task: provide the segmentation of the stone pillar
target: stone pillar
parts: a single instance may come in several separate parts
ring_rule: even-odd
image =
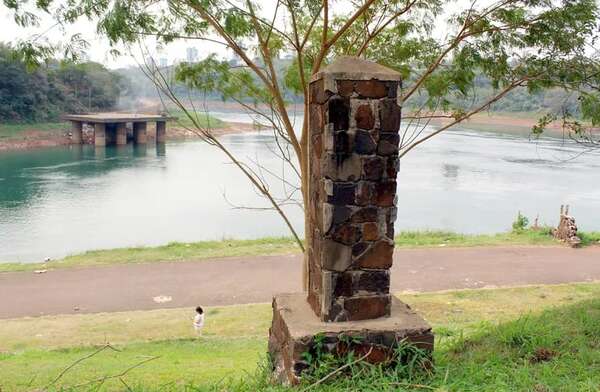
[[[126,145],[127,143],[127,134],[126,123],[117,123],[116,126],[116,145]]]
[[[100,147],[106,146],[106,124],[102,123],[95,123],[94,126],[94,142],[95,146]]]
[[[308,300],[316,314],[324,321],[347,321],[371,319],[390,315],[391,297],[389,293],[390,277],[389,270],[392,264],[394,230],[393,225],[396,218],[396,177],[399,165],[398,155],[400,108],[396,103],[400,79],[400,74],[371,63],[367,66],[347,70],[348,64],[342,62],[319,73],[310,86],[310,131],[311,135],[310,164],[310,191],[311,197],[309,226],[312,238],[309,254],[309,285]]]
[[[164,121],[157,121],[156,124],[156,143],[160,143],[161,144],[166,142],[166,122]]]
[[[83,137],[82,128],[82,122],[78,121],[71,121],[71,140],[73,144],[82,144]]]
[[[136,144],[146,144],[147,142],[147,123],[145,122],[134,122],[133,125],[134,140]]]
[[[324,335],[332,353],[347,352],[348,346],[339,335],[350,335],[357,338],[354,350],[357,354],[371,352],[367,360],[373,363],[394,362],[395,345],[400,341],[411,342],[427,351],[433,350],[433,337],[430,326],[412,310],[390,294],[390,275],[394,246],[394,222],[396,218],[396,179],[399,166],[398,150],[401,111],[396,99],[401,82],[399,73],[375,63],[352,57],[342,57],[311,78],[309,93],[309,220],[306,224],[311,237],[308,253],[308,294],[277,295],[273,302],[273,323],[270,331],[269,348],[278,378],[285,383],[296,383],[303,370],[310,366],[303,359],[303,352],[310,352],[316,335]]]

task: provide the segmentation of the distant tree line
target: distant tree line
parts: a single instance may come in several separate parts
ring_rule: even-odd
[[[120,75],[113,71],[107,69],[101,64],[93,62],[74,63],[68,62],[50,61],[43,66],[32,69],[28,69],[25,63],[10,46],[0,43],[0,121],[5,123],[51,121],[58,120],[61,114],[68,112],[75,113],[113,109],[117,105],[121,93],[128,89],[126,80]]]

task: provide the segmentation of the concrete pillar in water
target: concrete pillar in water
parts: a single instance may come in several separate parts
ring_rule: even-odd
[[[82,142],[83,137],[82,132],[82,126],[83,126],[82,122],[78,121],[71,121],[71,140],[73,144],[81,144]]]
[[[146,144],[147,142],[147,123],[145,122],[134,122],[133,124],[134,140],[136,144]]]
[[[390,294],[390,275],[394,246],[394,222],[396,218],[396,179],[399,166],[399,134],[401,109],[397,102],[397,94],[401,84],[400,73],[372,62],[353,57],[341,57],[312,78],[309,91],[309,182],[308,201],[309,219],[306,223],[311,237],[307,247],[308,263],[308,293],[277,295],[273,301],[273,319],[269,340],[269,348],[277,378],[284,383],[296,383],[310,364],[304,362],[303,353],[314,351],[315,335],[325,336],[325,349],[336,355],[353,350],[357,357],[370,353],[365,360],[372,363],[391,362],[402,359],[396,357],[398,342],[412,343],[427,352],[433,350],[433,336],[430,326],[416,313]]]
[[[126,145],[127,143],[127,134],[126,123],[117,123],[116,126],[116,145]]]
[[[106,146],[106,124],[104,123],[95,123],[94,126],[94,142],[95,146],[100,147]]]
[[[166,122],[164,121],[157,121],[156,124],[156,143],[161,143],[161,144],[166,142]]]

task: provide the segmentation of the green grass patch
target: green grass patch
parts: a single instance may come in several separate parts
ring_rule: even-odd
[[[70,128],[66,122],[44,122],[42,123],[20,123],[16,124],[0,123],[0,139],[15,139],[22,138],[24,133],[31,131],[40,132],[56,133]]]
[[[298,253],[299,249],[296,243],[290,238],[265,238],[252,240],[235,240],[205,241],[189,243],[173,242],[163,246],[151,247],[137,247],[90,251],[46,263],[14,263],[8,262],[0,263],[0,272],[32,271],[34,270],[92,266],[118,264],[183,261],[199,261],[210,258],[217,258],[243,256],[276,255]],[[398,248],[432,247],[516,246],[547,246],[561,244],[549,235],[549,229],[535,230],[528,230],[487,235],[470,235],[441,231],[412,231],[400,232],[395,239]],[[595,245],[600,243],[600,232],[580,232],[583,246]]]
[[[208,129],[222,128],[226,126],[225,122],[199,109],[195,111],[192,109],[188,110],[194,120],[194,122],[183,110],[177,109],[171,109],[168,114],[177,118],[177,119],[173,124],[176,126],[181,126],[194,129],[195,125],[195,121],[201,128],[210,128]]]
[[[79,359],[93,355],[67,372],[50,390],[63,388],[118,374],[146,360],[150,361],[126,373],[121,379],[135,391],[180,391],[202,390],[237,391],[288,390],[283,388],[269,386],[266,373],[262,371],[271,311],[269,303],[252,305],[208,308],[204,336],[195,338],[191,325],[194,309],[171,309],[103,314],[90,314],[4,320],[0,324],[0,387],[4,391],[36,390],[47,385],[65,369]],[[436,335],[435,370],[432,374],[416,374],[408,378],[372,367],[355,368],[357,375],[349,379],[335,377],[329,382],[312,389],[318,391],[391,391],[414,390],[465,391],[597,391],[600,385],[600,283],[495,289],[469,290],[399,295],[403,299],[433,324]],[[122,391],[128,390],[118,378],[86,386],[81,390]],[[108,341],[116,350],[106,349],[93,356]]]

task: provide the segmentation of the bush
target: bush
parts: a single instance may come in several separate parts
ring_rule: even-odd
[[[516,220],[513,222],[512,226],[513,232],[518,233],[522,232],[526,230],[528,225],[529,225],[529,220],[526,216],[522,215],[519,210]]]

